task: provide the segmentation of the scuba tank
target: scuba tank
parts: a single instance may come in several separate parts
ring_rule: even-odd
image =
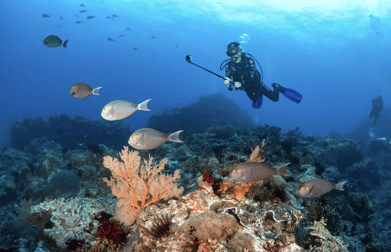
[[[262,84],[263,82],[263,72],[262,68],[256,58],[250,54],[245,52],[242,52],[243,56],[247,56],[246,57],[251,59],[256,62],[257,62],[258,65],[260,69],[261,79]],[[220,71],[222,71],[232,59],[233,56],[231,56],[231,57],[223,61],[220,66]]]

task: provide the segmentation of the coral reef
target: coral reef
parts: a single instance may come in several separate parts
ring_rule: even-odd
[[[113,194],[119,199],[117,205],[116,218],[126,225],[130,226],[136,219],[139,213],[147,206],[160,200],[178,196],[183,193],[183,188],[178,188],[177,182],[180,178],[178,169],[173,176],[161,173],[167,163],[166,159],[161,160],[158,165],[153,165],[153,161],[152,157],[142,163],[138,152],[134,151],[130,152],[128,146],[121,151],[120,160],[109,156],[104,157],[104,166],[112,171],[112,176],[109,180],[105,178],[104,180],[111,188]]]
[[[235,128],[255,126],[254,122],[248,113],[240,110],[239,106],[231,100],[225,97],[221,94],[212,94],[214,95],[201,96],[198,102],[196,102],[186,107],[163,110],[151,116],[147,123],[147,127],[156,129],[165,132],[173,132],[179,129],[199,133],[206,131],[211,125],[230,125]],[[222,132],[223,135],[227,134]]]
[[[49,197],[53,199],[58,198],[66,198],[72,196],[74,197],[77,196],[80,190],[80,178],[74,171],[64,170],[59,172],[52,177],[51,177],[50,181],[43,189],[43,193],[45,197]]]
[[[57,116],[49,117],[48,122],[39,117],[37,118],[25,118],[20,122],[15,122],[10,125],[8,130],[10,135],[10,141],[11,147],[21,150],[31,141],[36,138],[46,137],[48,140],[52,140],[59,144],[64,148],[72,150],[82,146],[86,149],[91,145],[96,144],[105,144],[106,146],[113,147],[120,150],[124,144],[125,145],[131,133],[129,126],[120,121],[114,121],[114,122],[103,120],[98,121],[78,116],[71,118],[64,114]]]
[[[126,240],[126,233],[124,229],[118,224],[105,218],[101,223],[97,230],[96,237],[105,240],[105,239],[115,244],[121,244],[125,242]]]
[[[390,155],[383,153],[375,158],[366,156],[359,148],[358,143],[348,139],[325,136],[321,138],[306,137],[297,129],[284,134],[279,127],[261,126],[239,129],[229,125],[221,126],[214,125],[201,133],[183,132],[184,143],[169,143],[151,151],[132,152],[130,148],[121,154],[116,150],[101,144],[84,147],[65,148],[59,143],[45,136],[33,139],[19,150],[11,148],[0,149],[0,235],[7,238],[0,241],[0,248],[5,250],[16,249],[24,251],[66,249],[89,251],[108,249],[112,251],[332,251],[390,251],[391,217],[389,191],[391,186]],[[244,184],[239,183],[228,177],[237,163],[246,162],[266,162],[275,167],[290,162],[287,171],[289,177],[273,176],[266,180]],[[312,178],[322,178],[335,183],[348,180],[343,191],[334,190],[317,199],[304,199],[298,193],[300,186]],[[162,181],[153,179],[153,174],[175,179],[176,186],[183,186],[183,194],[164,195],[159,189]],[[118,221],[118,204],[127,197],[133,204],[132,216],[126,215],[128,222]],[[119,246],[110,245],[109,237],[120,238],[126,236]],[[141,180],[136,182],[124,173],[130,171]],[[119,167],[134,167],[122,171]],[[151,183],[158,183],[154,191]],[[135,195],[130,191],[136,188]],[[122,183],[117,179],[122,176]]]
[[[371,121],[368,117],[368,119],[361,121],[355,129],[349,133],[345,134],[345,137],[352,139],[356,141],[360,144],[360,149],[366,152],[368,151],[368,143],[370,140],[369,129],[371,125]],[[384,137],[391,140],[391,130],[389,126],[389,123],[391,119],[391,107],[385,106],[382,111],[381,114],[376,123],[375,135],[378,137]]]

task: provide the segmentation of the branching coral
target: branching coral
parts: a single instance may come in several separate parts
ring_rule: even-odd
[[[167,199],[170,197],[176,197],[182,194],[184,188],[178,188],[177,182],[180,177],[178,169],[173,175],[167,175],[161,173],[167,163],[166,159],[161,160],[158,165],[153,165],[151,157],[142,164],[141,159],[137,151],[130,152],[128,147],[126,147],[120,154],[120,158],[123,162],[118,159],[107,156],[104,157],[104,166],[111,170],[112,176],[110,180],[105,178],[103,179],[111,188],[113,193],[119,200],[117,204],[116,218],[127,225],[131,225],[136,219],[139,212],[144,208],[162,199]]]

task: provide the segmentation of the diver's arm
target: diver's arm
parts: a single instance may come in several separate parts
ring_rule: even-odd
[[[232,71],[229,69],[228,64],[227,64],[225,68],[225,74],[226,78],[224,80],[223,78],[224,84],[228,85],[228,90],[231,91],[233,90],[232,83]]]

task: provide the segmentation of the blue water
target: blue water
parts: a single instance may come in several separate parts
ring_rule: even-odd
[[[133,129],[142,128],[152,114],[162,109],[185,106],[198,100],[201,95],[221,93],[233,100],[259,123],[277,126],[286,131],[298,127],[307,135],[327,134],[331,131],[345,133],[355,128],[358,123],[368,117],[371,107],[371,100],[381,94],[386,107],[391,96],[391,28],[391,2],[379,1],[373,4],[369,1],[316,1],[297,1],[293,4],[289,1],[237,1],[124,1],[95,0],[85,1],[14,0],[0,2],[0,76],[1,90],[0,111],[1,145],[6,145],[5,130],[9,123],[27,116],[47,118],[56,114],[79,115],[99,120],[103,106],[112,100],[123,99],[138,103],[151,98],[149,105],[151,112],[140,111],[125,120]],[[258,110],[252,108],[250,100],[244,91],[228,91],[221,79],[186,62],[185,55],[193,55],[193,62],[219,74],[224,75],[219,69],[220,63],[226,59],[226,46],[233,41],[239,41],[242,34],[249,34],[250,41],[244,46],[245,50],[255,56],[263,68],[264,82],[270,86],[273,81],[303,93],[303,101],[298,105],[281,96],[279,102],[275,103],[265,98],[262,108]],[[77,82],[85,82],[93,88],[101,86],[101,95],[78,99],[71,96],[68,90]],[[58,35],[62,40],[69,39],[67,47],[48,48],[42,44],[47,35]],[[105,18],[113,14],[120,16],[113,20]],[[97,15],[96,19],[86,20],[89,15]],[[85,8],[87,13],[78,13]],[[43,18],[44,13],[52,17]],[[75,21],[85,21],[81,25]]]

